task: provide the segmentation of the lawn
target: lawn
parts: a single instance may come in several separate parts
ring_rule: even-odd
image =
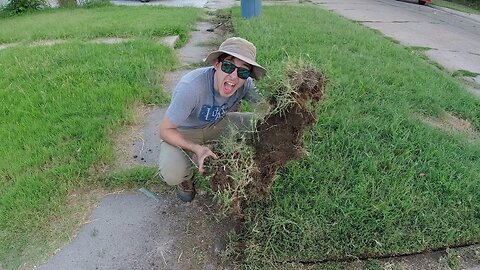
[[[253,268],[263,264],[297,261],[310,262],[405,254],[446,247],[480,242],[480,100],[470,94],[444,70],[440,70],[425,59],[418,50],[403,47],[356,23],[348,21],[330,12],[309,5],[305,6],[264,7],[262,16],[251,20],[240,19],[239,9],[234,10],[234,27],[238,34],[256,43],[260,62],[273,74],[281,73],[286,62],[292,59],[302,59],[312,64],[325,73],[329,81],[325,99],[317,108],[317,122],[304,136],[307,155],[279,170],[271,196],[266,203],[250,208],[247,213],[245,230],[240,237],[244,241],[247,266]],[[476,129],[473,137],[461,132],[438,128],[427,123],[427,119],[440,119],[447,112],[461,119],[468,120]],[[259,87],[267,92],[274,83],[268,78],[259,82]]]
[[[258,49],[258,62],[268,68],[270,74],[281,74],[287,59],[302,58],[324,72],[329,81],[325,99],[317,108],[318,121],[304,136],[307,155],[279,171],[271,196],[266,203],[247,209],[245,228],[241,237],[245,244],[245,267],[250,268],[289,261],[317,262],[327,260],[410,253],[453,245],[480,242],[480,145],[478,137],[433,127],[426,119],[440,119],[445,112],[469,121],[480,131],[480,101],[469,94],[447,73],[430,64],[418,50],[401,46],[358,24],[350,22],[332,13],[307,4],[302,6],[264,7],[261,18],[241,20],[239,8],[233,9],[233,22],[237,34],[254,42]],[[172,50],[154,42],[154,37],[172,34],[181,35],[183,44],[193,23],[201,17],[201,10],[186,8],[128,7],[104,7],[89,9],[64,9],[0,19],[0,43],[19,42],[19,46],[0,51],[0,111],[0,137],[2,141],[0,171],[0,268],[15,269],[27,260],[31,249],[49,240],[49,232],[63,216],[71,194],[84,187],[105,184],[91,173],[91,168],[114,160],[110,135],[128,121],[132,105],[140,100],[162,104],[168,100],[154,80],[177,64]],[[96,37],[129,37],[130,42],[109,45],[84,42]],[[32,40],[65,39],[67,43],[51,46],[29,47]],[[260,89],[268,92],[273,76],[258,83]]]
[[[1,162],[0,167],[0,268],[14,269],[39,254],[30,254],[40,246],[59,237],[66,241],[73,228],[58,228],[70,214],[67,207],[72,194],[87,186],[92,189],[103,184],[98,181],[99,175],[91,175],[92,168],[101,164],[110,164],[114,159],[111,136],[120,127],[131,119],[134,102],[165,104],[169,99],[158,83],[158,78],[178,64],[172,49],[156,43],[153,37],[174,34],[181,35],[184,43],[192,26],[202,15],[202,10],[186,8],[138,8],[108,7],[95,9],[80,9],[48,11],[4,19],[0,19],[0,40],[7,42],[25,42],[15,47],[0,50],[0,112],[0,139],[3,143],[0,147]],[[119,44],[96,44],[85,42],[86,37],[123,36],[128,34],[130,41]],[[32,40],[65,38],[67,43],[51,46],[29,46]],[[120,18],[125,25],[121,28],[116,25]],[[88,20],[93,20],[92,26],[84,25]],[[58,235],[52,235],[52,231],[62,232]],[[102,21],[95,21],[98,16],[102,17]],[[158,18],[168,18],[167,22]],[[62,24],[55,23],[61,20]]]

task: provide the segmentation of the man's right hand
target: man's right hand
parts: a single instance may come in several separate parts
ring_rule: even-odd
[[[213,157],[215,160],[217,157],[208,147],[194,143],[194,142],[187,140],[182,136],[175,125],[171,123],[167,117],[164,117],[160,125],[159,130],[160,137],[165,141],[170,144],[181,148],[185,150],[193,152],[197,157],[199,171],[204,174],[204,162],[207,157]]]
[[[211,151],[208,147],[200,145],[196,145],[193,150],[197,158],[198,164],[198,168],[200,172],[200,173],[204,173],[204,162],[207,157],[211,157],[215,159],[217,159],[218,158],[216,154]]]

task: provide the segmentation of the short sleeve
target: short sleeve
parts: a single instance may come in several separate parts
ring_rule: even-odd
[[[198,101],[197,91],[193,91],[188,83],[180,82],[176,87],[170,104],[166,111],[166,115],[172,124],[176,126],[180,126],[190,115],[195,109],[196,105]]]

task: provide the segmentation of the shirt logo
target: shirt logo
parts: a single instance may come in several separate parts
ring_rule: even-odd
[[[226,104],[223,105],[219,106],[217,106],[203,105],[198,116],[199,120],[210,122],[214,122],[221,118],[226,114],[227,108]]]

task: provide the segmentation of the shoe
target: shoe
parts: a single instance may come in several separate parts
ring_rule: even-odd
[[[176,186],[176,190],[177,196],[181,201],[186,202],[190,202],[194,199],[196,191],[195,190],[192,180],[186,180]]]

